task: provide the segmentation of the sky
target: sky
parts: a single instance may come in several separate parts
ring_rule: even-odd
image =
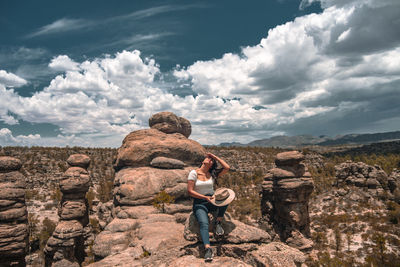
[[[0,0],[0,146],[62,146],[119,147],[123,139],[129,132],[149,127],[148,120],[151,115],[163,111],[170,111],[189,120],[193,126],[191,138],[205,145],[233,142],[245,143],[278,135],[300,135],[304,134],[333,136],[352,133],[368,133],[400,130],[400,0],[264,0],[242,1],[222,0],[214,1],[106,1],[102,0],[72,1],[15,1]]]

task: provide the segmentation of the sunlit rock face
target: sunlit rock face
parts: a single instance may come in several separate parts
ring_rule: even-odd
[[[206,151],[198,142],[188,139],[191,131],[190,122],[169,112],[162,112],[153,115],[149,120],[150,129],[137,130],[127,135],[118,151],[114,166],[116,172],[114,182],[112,218],[95,240],[93,250],[96,262],[89,266],[95,267],[104,266],[204,266],[204,248],[200,239],[198,223],[192,211],[192,202],[187,192],[187,179],[190,171],[198,168],[206,155]],[[216,214],[209,214],[210,226],[210,239],[214,248],[216,243],[224,244],[218,248],[218,254],[210,266],[275,266],[299,266],[306,260],[303,253],[280,242],[271,243],[271,238],[268,232],[256,227],[248,225],[234,219],[227,211],[222,221],[225,232],[224,236],[217,237],[213,234],[215,226],[214,221]],[[162,191],[175,198],[174,203],[166,205],[161,211],[152,205],[153,201]]]
[[[304,251],[312,250],[313,243],[310,238],[310,222],[308,206],[309,199],[314,187],[312,178],[306,167],[302,162],[304,159],[304,155],[297,151],[290,151],[277,154],[275,161],[276,167],[270,170],[264,178],[262,186],[262,196],[261,207],[264,223],[266,230],[276,233],[280,239],[289,245]]]
[[[63,194],[61,201],[58,208],[58,213],[60,220],[55,229],[52,235],[49,239],[44,250],[45,256],[46,266],[50,266],[59,265],[63,263],[68,263],[68,266],[79,266],[84,260],[86,255],[85,250],[85,241],[89,232],[88,224],[89,220],[88,213],[88,202],[85,196],[90,186],[91,179],[87,169],[90,163],[90,158],[82,154],[75,154],[70,156],[67,160],[69,167],[65,172],[60,181],[60,189]]]
[[[0,266],[25,266],[25,258],[28,246],[28,229],[27,210],[25,202],[25,191],[26,187],[25,178],[19,171],[22,165],[20,160],[12,157],[2,156],[0,159]]]

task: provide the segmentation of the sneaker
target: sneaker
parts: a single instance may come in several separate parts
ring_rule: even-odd
[[[215,230],[216,235],[220,236],[224,235],[224,230],[222,226],[220,221],[216,221]]]
[[[211,248],[207,248],[205,252],[205,256],[204,257],[205,261],[212,261],[213,259],[213,252]]]

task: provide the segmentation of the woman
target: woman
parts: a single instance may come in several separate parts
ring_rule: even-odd
[[[204,159],[200,168],[193,170],[189,173],[187,189],[190,196],[194,198],[193,205],[193,212],[199,224],[201,237],[205,248],[205,261],[211,261],[213,257],[213,253],[210,246],[209,235],[209,231],[208,213],[214,211],[218,210],[218,214],[215,223],[215,231],[217,235],[223,235],[224,231],[221,225],[221,222],[228,205],[224,206],[216,206],[212,203],[214,191],[213,185],[217,182],[217,178],[228,172],[230,167],[225,161],[211,153],[207,153],[207,157]],[[222,165],[223,169],[221,170],[217,170],[217,161]]]

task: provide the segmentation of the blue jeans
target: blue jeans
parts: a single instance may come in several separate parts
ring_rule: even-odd
[[[200,232],[201,237],[204,245],[209,244],[210,244],[209,237],[209,230],[208,213],[211,212],[218,210],[217,218],[218,217],[223,217],[226,210],[227,210],[228,206],[229,205],[219,207],[214,205],[210,203],[206,200],[196,198],[192,198],[194,199],[193,204],[193,211],[197,220],[199,224]]]

